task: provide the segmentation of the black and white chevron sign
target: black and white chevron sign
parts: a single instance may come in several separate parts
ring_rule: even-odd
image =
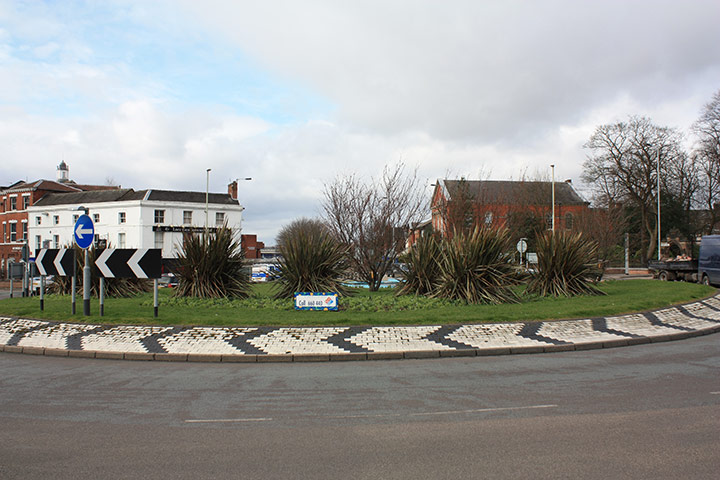
[[[98,269],[100,276],[107,278],[161,278],[161,266],[162,262],[161,249],[104,249],[94,263]]]
[[[37,252],[35,263],[39,273],[43,276],[49,275],[64,276],[74,276],[75,272],[75,251],[72,249],[41,249]]]

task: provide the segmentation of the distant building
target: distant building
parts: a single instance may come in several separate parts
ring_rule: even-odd
[[[29,223],[28,214],[29,208],[36,204],[40,199],[49,193],[69,192],[79,192],[93,190],[108,190],[119,188],[112,186],[90,185],[78,184],[69,179],[69,169],[64,160],[57,168],[57,181],[43,180],[38,180],[30,182],[19,181],[7,187],[0,187],[0,242],[0,277],[5,278],[8,263],[21,261],[21,248],[28,239]]]
[[[232,194],[232,183],[227,194],[209,193],[206,211],[206,192],[173,191],[152,189],[136,191],[132,189],[119,189],[111,191],[94,191],[71,193],[53,193],[45,196],[28,209],[29,221],[29,241],[31,249],[48,248],[57,248],[73,243],[73,228],[78,217],[84,213],[79,207],[87,208],[95,226],[96,241],[104,240],[109,248],[160,248],[164,258],[176,257],[186,235],[206,231],[213,231],[224,224],[240,233],[241,229],[243,208]]]
[[[553,218],[552,213],[552,182],[528,181],[479,181],[462,179],[460,180],[440,180],[436,182],[431,202],[431,222],[433,231],[444,233],[448,232],[452,224],[481,224],[498,227],[506,226],[510,215],[520,212],[530,213],[545,220],[547,228],[551,228]],[[570,181],[554,183],[555,193],[555,229],[572,229],[576,219],[588,209],[589,204],[574,189]]]
[[[258,242],[256,234],[241,235],[241,245],[245,253],[245,259],[257,259],[262,258],[262,250],[265,246],[263,242]]]

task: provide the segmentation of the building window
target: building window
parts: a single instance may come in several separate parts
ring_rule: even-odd
[[[118,215],[118,223],[121,224],[127,223],[126,222],[126,212],[119,212]]]
[[[192,211],[183,211],[183,224],[188,225],[192,224]]]
[[[126,248],[126,234],[124,233],[118,233],[118,248]]]
[[[23,196],[23,209],[27,209],[30,205],[30,197],[29,195],[27,196]]]
[[[553,229],[552,228],[553,217],[552,214],[547,214],[545,217],[546,224],[546,228],[549,230]]]
[[[35,238],[36,251],[41,249],[42,245],[41,236],[37,235]]]
[[[7,224],[5,223],[3,223],[3,228],[2,241],[4,242],[7,236]]]
[[[17,223],[10,223],[10,241],[14,243],[17,239]]]
[[[53,248],[58,249],[59,247],[59,235],[53,235]]]
[[[73,217],[73,224],[76,224],[79,218],[79,215],[78,214],[74,214]]]
[[[58,225],[59,223],[59,217],[58,215],[54,215],[53,218],[53,225]]]
[[[215,221],[215,222],[217,226],[221,226],[224,224],[225,220],[225,214],[222,212],[216,212]]]
[[[35,219],[35,224],[36,226],[40,226],[41,224],[41,216],[36,216]]]
[[[100,215],[96,213],[97,214],[93,214],[93,222],[95,223],[99,223],[100,221]]]
[[[155,210],[154,213],[154,222],[155,224],[159,224],[164,223],[164,218],[165,210]]]
[[[162,249],[163,248],[164,238],[164,232],[157,232],[156,230],[154,237],[154,248],[158,249]]]
[[[486,225],[490,225],[492,224],[493,216],[492,212],[487,212],[485,215],[485,217],[484,221]]]
[[[16,210],[17,208],[17,200],[16,196],[11,196],[10,199],[10,210]]]
[[[567,213],[565,216],[565,228],[571,230],[573,227],[573,220],[574,222],[573,216],[571,213]]]
[[[22,224],[22,231],[23,235],[22,238],[26,240],[27,238],[28,240],[28,225],[27,221],[23,221]]]

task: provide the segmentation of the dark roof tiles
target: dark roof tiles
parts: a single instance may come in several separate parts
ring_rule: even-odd
[[[49,193],[36,202],[34,206],[71,205],[77,205],[98,203],[143,200],[165,202],[174,202],[205,203],[205,192],[189,192],[158,190],[144,190],[136,191],[132,189],[114,189],[112,190],[95,190],[80,192],[56,193]],[[221,194],[211,193],[208,200],[210,204],[239,205],[238,201],[233,199],[227,194]]]
[[[552,182],[530,181],[500,181],[488,180],[484,181],[470,180],[443,180],[451,199],[461,196],[464,189],[469,198],[485,203],[500,204],[528,204],[535,205],[550,204],[552,195]],[[572,185],[566,182],[555,182],[555,203],[565,205],[587,205],[588,203],[573,189]]]

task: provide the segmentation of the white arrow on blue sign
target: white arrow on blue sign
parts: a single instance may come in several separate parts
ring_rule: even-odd
[[[75,242],[81,249],[87,249],[92,244],[94,237],[94,225],[91,218],[87,215],[83,215],[78,218],[74,228],[74,236]]]

